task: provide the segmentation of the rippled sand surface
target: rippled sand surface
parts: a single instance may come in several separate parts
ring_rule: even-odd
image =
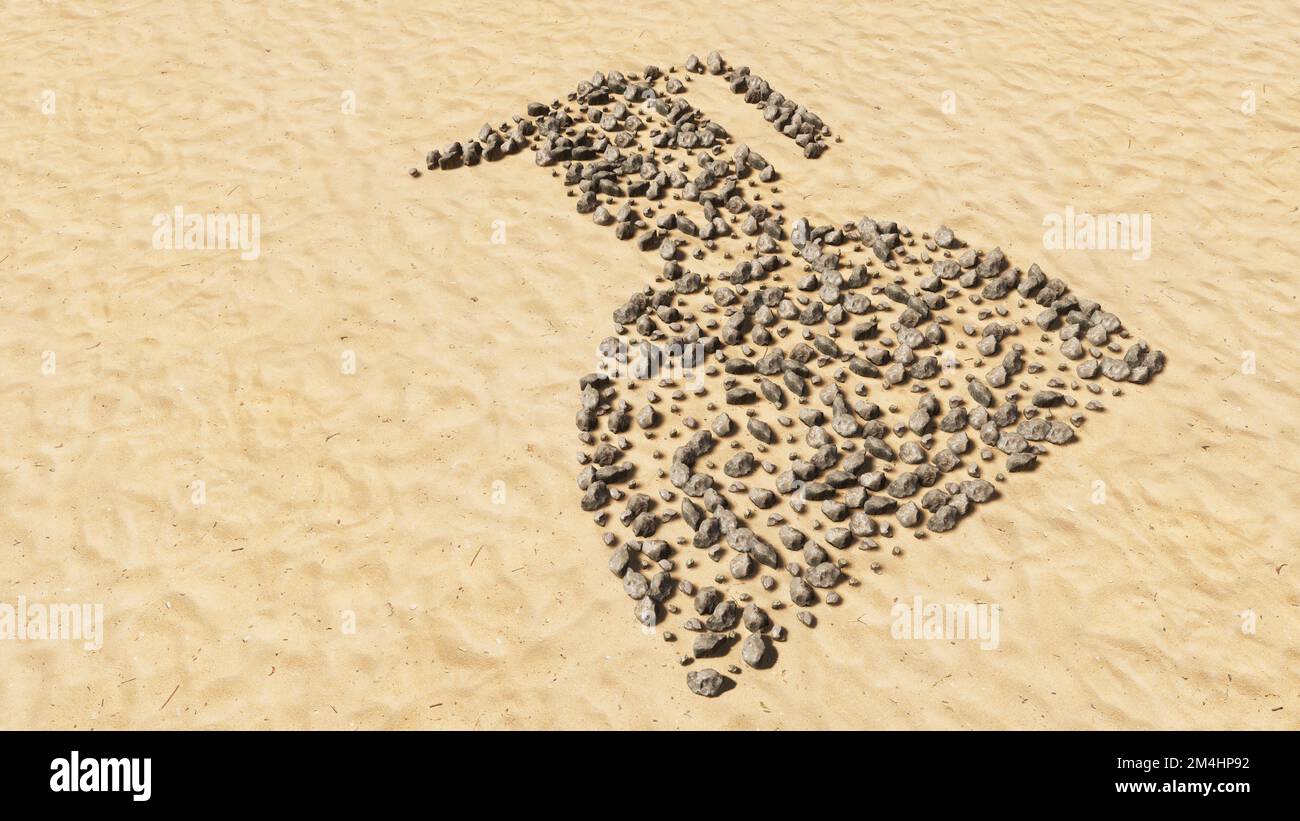
[[[106,622],[100,650],[73,642],[0,641],[0,711],[7,727],[558,728],[1300,727],[1296,350],[1300,119],[1293,64],[1300,47],[1289,3],[979,4],[943,11],[926,2],[813,11],[805,4],[654,4],[591,16],[585,3],[319,5],[16,3],[0,22],[5,93],[0,98],[0,409],[0,572],[6,601],[103,603]],[[1017,264],[1033,260],[1109,308],[1170,358],[1164,374],[1089,422],[1084,436],[953,532],[915,547],[782,647],[781,663],[713,701],[689,694],[673,648],[637,629],[589,515],[577,510],[576,376],[590,370],[611,310],[658,267],[587,220],[527,158],[410,180],[425,151],[569,90],[594,70],[667,66],[715,48],[818,112],[844,141],[810,163],[717,85],[702,102],[785,173],[789,189],[817,193],[786,208],[828,221],[871,215],[929,230],[944,222],[977,247],[1000,245]],[[1000,605],[1001,647],[891,639],[890,606],[913,597]],[[1065,209],[1152,214],[1151,259],[1113,252],[1044,250],[1042,219]],[[258,214],[261,255],[153,249],[153,216],[174,210]]]

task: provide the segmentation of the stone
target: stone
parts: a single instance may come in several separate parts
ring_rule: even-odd
[[[732,639],[728,635],[717,633],[704,633],[696,637],[693,643],[692,652],[695,658],[714,658],[726,656]]]
[[[827,560],[810,568],[804,577],[811,586],[819,588],[832,588],[839,580],[842,571],[835,565]]]
[[[741,612],[738,603],[727,599],[717,606],[705,622],[705,626],[710,630],[717,632],[729,630],[736,625],[739,620]]]
[[[771,624],[770,619],[766,613],[754,603],[749,603],[744,609],[742,613],[742,623],[746,629],[751,632],[764,632]]]
[[[722,600],[722,593],[716,588],[710,586],[702,588],[696,593],[693,602],[694,607],[697,613],[701,615],[710,615]]]
[[[936,532],[946,532],[954,528],[959,517],[957,509],[954,506],[945,504],[937,508],[932,514],[927,522],[927,529]]]
[[[1010,455],[1006,461],[1007,468],[1009,472],[1017,472],[1029,470],[1035,466],[1037,457],[1035,453],[1029,452],[1023,452]]]
[[[727,680],[717,670],[710,668],[705,668],[700,670],[687,672],[687,685],[691,692],[704,697],[715,697],[722,693],[725,688]]]
[[[649,591],[649,584],[646,578],[640,572],[634,571],[629,571],[624,576],[624,589],[627,595],[633,599],[640,599],[646,596]]]
[[[1109,379],[1113,381],[1126,381],[1132,373],[1132,369],[1124,360],[1107,357],[1103,357],[1101,364],[1101,372]]]
[[[750,555],[743,553],[738,553],[733,556],[729,562],[729,570],[732,576],[737,579],[744,579],[750,576],[754,572],[755,563],[753,559]]]
[[[655,600],[647,596],[639,600],[635,606],[635,616],[638,622],[647,627],[652,627],[656,625],[658,621]]]
[[[741,658],[749,667],[756,668],[767,666],[766,661],[769,649],[768,638],[759,632],[753,632],[741,643]]]
[[[811,585],[805,580],[799,577],[795,577],[791,579],[789,586],[791,601],[795,604],[802,607],[809,607],[816,603],[816,595]]]

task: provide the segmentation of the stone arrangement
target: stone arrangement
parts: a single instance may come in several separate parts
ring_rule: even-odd
[[[501,159],[527,150],[562,183],[577,212],[660,260],[660,273],[613,311],[613,332],[599,344],[600,367],[579,379],[580,503],[601,529],[609,568],[629,598],[634,621],[671,643],[679,640],[672,627],[695,635],[681,659],[691,692],[713,697],[732,687],[743,667],[693,669],[697,659],[725,659],[736,645],[745,668],[769,668],[792,628],[780,623],[787,609],[803,629],[816,625],[815,608],[841,604],[841,590],[860,586],[918,539],[938,538],[996,498],[1007,473],[1035,470],[1054,448],[1072,442],[1091,412],[1104,412],[1103,397],[1146,383],[1165,367],[1165,354],[1130,336],[1118,317],[1034,265],[1016,268],[1000,249],[971,249],[946,227],[916,236],[905,224],[865,216],[836,226],[785,218],[775,166],[685,99],[693,75],[718,75],[812,160],[825,153],[831,134],[820,118],[714,52],[702,62],[692,54],[682,70],[598,73],[561,101],[533,103],[510,123],[484,125],[475,139],[427,154],[429,172]]]

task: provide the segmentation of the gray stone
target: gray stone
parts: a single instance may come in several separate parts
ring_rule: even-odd
[[[636,599],[640,599],[646,596],[649,590],[649,584],[645,577],[640,572],[632,570],[624,575],[624,590],[630,598]]]
[[[1101,366],[1101,370],[1104,375],[1113,381],[1126,381],[1131,374],[1132,370],[1128,364],[1123,360],[1109,357],[1104,357]]]
[[[743,642],[741,648],[741,658],[750,667],[757,668],[764,667],[769,648],[768,639],[762,633],[753,632]]]
[[[693,604],[698,614],[707,615],[711,614],[722,600],[722,593],[716,588],[711,586],[702,588],[695,594]]]
[[[725,656],[730,646],[731,637],[725,634],[717,633],[704,633],[695,638],[692,649],[693,655],[697,658],[715,658]]]
[[[791,578],[789,586],[791,601],[795,604],[802,607],[809,607],[816,603],[816,595],[811,585],[803,579],[798,577]]]
[[[729,569],[732,576],[737,579],[744,579],[751,575],[756,564],[749,554],[739,553],[732,557],[729,563]]]
[[[716,697],[723,691],[726,685],[727,679],[716,670],[708,667],[700,670],[688,672],[687,677],[687,684],[692,693],[706,697]]]
[[[638,622],[647,627],[654,627],[658,622],[655,600],[647,596],[640,599],[635,606],[635,616]]]
[[[915,473],[907,472],[900,475],[890,482],[887,488],[887,492],[892,496],[899,499],[907,498],[914,495],[919,489],[920,483],[919,479]]]
[[[1074,430],[1066,423],[1054,420],[1048,426],[1046,437],[1047,441],[1055,445],[1063,445],[1072,441],[1075,437]]]
[[[958,518],[958,509],[950,505],[945,504],[937,508],[930,517],[927,523],[927,528],[934,532],[945,532],[953,529],[956,525]]]
[[[627,546],[623,545],[614,551],[611,555],[608,564],[610,571],[616,576],[621,577],[631,564],[631,552]]]
[[[838,582],[841,572],[835,564],[827,560],[810,568],[804,576],[809,584],[818,588],[831,588]]]
[[[741,611],[737,603],[727,599],[716,607],[704,624],[709,630],[717,632],[728,630],[735,626],[739,620]]]
[[[1037,455],[1031,452],[1023,452],[1010,455],[1006,461],[1006,465],[1009,472],[1018,472],[1032,469],[1036,463]]]
[[[749,451],[743,451],[726,462],[723,468],[724,475],[734,478],[740,478],[750,475],[756,469],[757,465],[755,458]]]

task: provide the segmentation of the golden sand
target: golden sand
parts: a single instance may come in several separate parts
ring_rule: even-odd
[[[4,601],[103,603],[106,623],[98,651],[76,642],[0,641],[0,714],[8,728],[322,728],[1105,728],[1300,727],[1296,352],[1298,134],[1293,61],[1300,48],[1289,2],[1157,3],[980,3],[943,11],[926,2],[813,10],[805,3],[650,4],[592,16],[587,3],[212,5],[15,2],[4,12],[0,114],[0,390],[4,411],[0,507]],[[590,370],[613,308],[654,273],[644,256],[573,213],[558,184],[524,158],[410,180],[425,151],[569,90],[593,71],[673,65],[715,47],[819,113],[844,141],[811,163],[718,84],[697,84],[703,106],[784,172],[790,190],[819,193],[807,216],[838,220],[869,214],[929,230],[944,222],[977,247],[999,245],[1020,265],[1036,260],[1170,355],[1166,372],[1089,422],[1084,438],[951,533],[915,548],[782,647],[780,665],[713,701],[689,694],[673,648],[637,629],[589,515],[577,510],[576,376]],[[890,604],[916,596],[1001,605],[1001,647],[987,652],[971,642],[897,642],[890,637]],[[1152,214],[1152,257],[1043,249],[1043,216],[1066,209]],[[153,218],[175,210],[258,214],[261,252],[155,250]],[[1092,504],[1095,481],[1106,482],[1106,504]]]

